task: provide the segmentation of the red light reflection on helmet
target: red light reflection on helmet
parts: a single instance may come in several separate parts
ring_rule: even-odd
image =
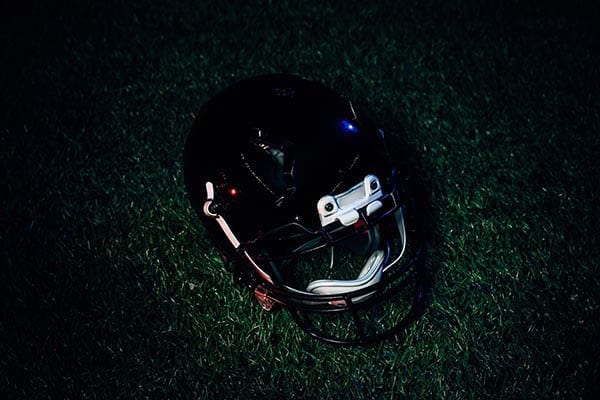
[[[363,228],[366,224],[364,220],[363,219],[359,219],[358,221],[353,224],[354,229],[358,231],[359,230]]]

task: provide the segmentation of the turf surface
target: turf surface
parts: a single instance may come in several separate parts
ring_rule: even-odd
[[[1,142],[2,162],[0,337],[0,391],[10,398],[590,398],[598,392],[600,311],[599,252],[600,114],[599,84],[600,46],[598,24],[584,7],[541,9],[508,1],[483,8],[472,2],[386,2],[379,5],[356,2],[154,2],[79,4],[28,5],[2,12]],[[183,191],[181,152],[196,110],[218,90],[246,76],[274,72],[289,72],[320,81],[367,105],[390,136],[404,127],[407,139],[418,151],[431,182],[437,229],[433,253],[434,283],[428,312],[399,338],[368,348],[341,348],[320,343],[302,334],[285,313],[266,314],[233,281],[208,243]]]

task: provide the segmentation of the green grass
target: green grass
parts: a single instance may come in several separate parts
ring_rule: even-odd
[[[477,398],[589,398],[598,391],[600,314],[600,242],[600,148],[599,49],[597,23],[583,14],[521,10],[513,1],[487,8],[431,2],[379,5],[280,1],[165,4],[151,1],[133,4],[34,6],[17,14],[3,12],[2,49],[2,151],[0,389],[11,398]],[[208,243],[183,189],[181,152],[196,110],[219,89],[247,76],[272,72],[289,72],[320,81],[367,105],[391,138],[404,125],[408,141],[418,150],[432,185],[434,213],[438,227],[433,251],[434,283],[428,312],[401,337],[369,348],[341,348],[320,343],[302,334],[285,313],[267,314],[233,281]]]

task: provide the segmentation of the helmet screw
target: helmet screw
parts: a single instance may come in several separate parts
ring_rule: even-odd
[[[332,203],[326,203],[324,207],[324,209],[328,212],[332,211],[334,207]]]
[[[373,180],[372,182],[371,180],[370,187],[372,190],[376,190],[378,188],[378,184],[377,181]]]

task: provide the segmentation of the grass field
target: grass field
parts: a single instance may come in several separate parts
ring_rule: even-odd
[[[378,5],[361,2],[286,2],[121,2],[33,5],[2,12],[1,143],[2,200],[1,204],[0,389],[3,398],[215,398],[309,399],[458,398],[595,398],[600,376],[600,189],[600,25],[583,8],[542,10],[510,1],[483,8],[474,3],[388,1]],[[195,113],[203,103],[222,88],[244,77],[271,72],[290,72],[325,83],[368,106],[389,136],[404,126],[409,143],[416,148],[431,181],[437,230],[432,256],[434,279],[430,305],[424,315],[399,338],[366,348],[342,348],[320,343],[303,334],[285,313],[267,314],[232,279],[207,241],[182,187],[182,149]]]

